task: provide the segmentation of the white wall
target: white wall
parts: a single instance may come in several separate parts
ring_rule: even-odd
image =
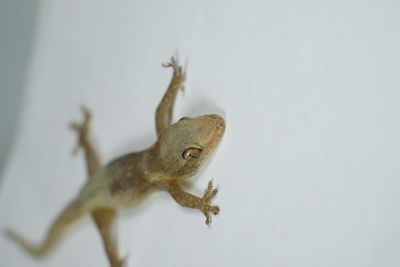
[[[69,154],[76,140],[66,126],[68,121],[79,118],[78,104],[86,103],[94,112],[94,134],[106,161],[125,152],[143,149],[155,141],[154,111],[169,81],[171,71],[160,68],[160,64],[176,53],[188,67],[187,91],[176,102],[175,118],[210,113],[223,114],[227,121],[227,131],[219,150],[203,172],[192,182],[198,195],[212,177],[221,190],[216,201],[222,213],[214,219],[211,229],[205,226],[201,213],[180,208],[166,193],[157,194],[138,209],[121,216],[118,227],[121,255],[129,255],[129,266],[292,266],[317,267],[400,266],[400,181],[399,68],[400,56],[399,3],[394,1],[141,1],[70,0],[66,1],[41,1],[40,11],[32,61],[27,78],[26,97],[20,129],[0,190],[0,228],[11,226],[37,242],[44,234],[54,216],[77,192],[86,179],[82,155],[74,158]],[[42,261],[33,260],[4,238],[0,238],[0,266],[108,266],[98,234],[90,221],[86,220],[74,229],[50,257]]]

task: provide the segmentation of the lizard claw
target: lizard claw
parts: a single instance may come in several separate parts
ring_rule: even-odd
[[[212,181],[209,181],[208,186],[204,193],[202,200],[203,205],[201,209],[206,218],[205,222],[208,226],[211,222],[211,218],[210,213],[216,215],[218,214],[220,210],[218,206],[214,206],[210,205],[212,201],[218,192],[218,188],[213,188],[213,184]]]
[[[89,127],[92,116],[92,115],[88,108],[84,106],[81,106],[81,111],[83,115],[83,122],[81,123],[75,122],[71,122],[69,125],[70,128],[78,133],[78,142],[73,150],[73,154],[76,154],[82,146],[86,139],[89,132]]]
[[[162,66],[166,68],[168,67],[172,67],[175,71],[176,70],[180,67],[178,63],[177,64],[177,60],[173,57],[171,57],[170,61],[165,63],[162,63]]]

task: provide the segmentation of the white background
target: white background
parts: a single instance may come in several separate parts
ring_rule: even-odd
[[[212,113],[222,114],[227,120],[226,134],[216,154],[199,176],[193,179],[192,193],[200,194],[212,177],[221,190],[215,202],[221,209],[221,214],[213,219],[212,228],[206,227],[202,213],[181,208],[165,192],[155,195],[135,211],[123,213],[118,222],[120,255],[129,255],[128,266],[301,266],[308,267],[333,266],[400,266],[400,131],[399,118],[400,4],[396,1],[194,1],[68,0],[64,1],[40,1],[34,43],[26,80],[19,130],[5,169],[0,190],[0,228],[11,227],[33,241],[39,241],[44,235],[51,221],[67,202],[73,198],[86,179],[82,154],[73,158],[70,152],[77,138],[65,127],[70,120],[80,118],[78,105],[84,103],[94,111],[93,134],[105,161],[127,152],[146,148],[155,141],[154,111],[170,79],[171,70],[161,68],[160,64],[176,53],[187,66],[188,80],[185,93],[179,95],[174,118]],[[46,259],[39,261],[28,256],[2,236],[0,239],[0,266],[109,266],[99,236],[91,221],[87,219],[76,226],[55,251]]]

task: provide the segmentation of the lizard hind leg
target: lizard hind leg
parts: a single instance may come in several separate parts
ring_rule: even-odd
[[[44,256],[53,249],[74,222],[84,215],[80,207],[80,203],[77,201],[73,201],[68,205],[60,215],[56,219],[48,232],[46,237],[42,243],[37,245],[31,243],[26,240],[18,234],[8,229],[6,232],[7,237],[9,238],[17,244],[27,252],[33,256],[40,257]]]
[[[100,233],[103,240],[103,244],[109,260],[112,267],[121,267],[125,263],[124,259],[121,259],[118,254],[118,248],[112,235],[112,226],[116,215],[116,211],[111,209],[105,208],[99,208],[92,212],[92,216]]]
[[[84,153],[87,167],[87,171],[89,178],[101,167],[100,158],[96,150],[89,137],[90,131],[90,123],[92,115],[88,108],[82,105],[81,109],[83,116],[83,122],[80,123],[76,122],[71,123],[70,127],[78,133],[78,143],[74,151],[76,151],[82,148]],[[116,216],[116,211],[108,208],[99,208],[92,211],[92,216],[102,238],[104,247],[110,263],[112,267],[118,267],[123,266],[124,260],[119,257],[117,247],[111,235],[112,225]]]
[[[84,106],[81,106],[81,111],[83,115],[83,122],[79,123],[75,122],[70,123],[70,128],[78,133],[78,142],[76,146],[73,151],[75,155],[81,148],[84,150],[85,158],[87,164],[87,168],[89,179],[93,174],[93,173],[101,167],[99,156],[89,137],[90,131],[90,126],[92,115],[88,108]]]

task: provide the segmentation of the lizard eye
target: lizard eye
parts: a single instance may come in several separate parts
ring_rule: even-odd
[[[195,159],[199,158],[200,154],[202,150],[203,149],[193,147],[189,147],[191,148],[188,148],[183,152],[182,157],[184,159]]]
[[[183,118],[179,119],[179,121],[190,119],[189,117],[181,117]]]

